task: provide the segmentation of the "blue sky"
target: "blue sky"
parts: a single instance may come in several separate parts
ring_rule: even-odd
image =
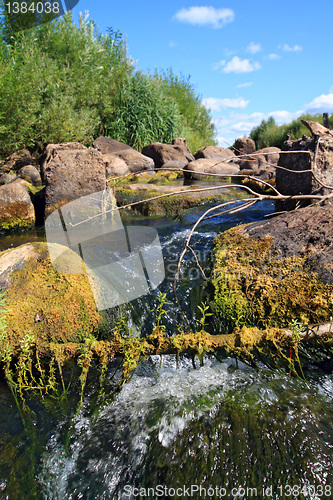
[[[75,20],[80,12],[89,11],[89,19],[93,19],[103,34],[108,26],[118,30],[127,38],[128,54],[133,58],[136,68],[145,71],[172,67],[175,73],[191,76],[191,81],[209,108],[217,128],[217,138],[220,146],[226,147],[234,142],[235,138],[248,135],[253,127],[272,114],[278,124],[287,123],[305,111],[318,112],[333,112],[333,95],[332,32],[333,4],[332,0],[311,1],[307,0],[280,0],[275,3],[261,0],[205,1],[198,0],[134,1],[81,0],[73,11]]]

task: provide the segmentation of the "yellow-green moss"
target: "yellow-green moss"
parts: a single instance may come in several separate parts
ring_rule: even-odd
[[[172,217],[201,204],[210,204],[235,199],[244,198],[249,197],[247,193],[236,191],[229,188],[221,194],[215,192],[189,193],[185,191],[175,195],[167,196],[148,201],[148,199],[159,196],[164,193],[154,190],[152,186],[152,190],[139,190],[134,192],[130,189],[122,188],[117,189],[116,194],[118,206],[126,205],[134,202],[143,200],[143,202],[132,207],[132,210],[145,216],[158,215],[164,215]]]
[[[17,203],[10,205],[0,207],[1,212],[0,217],[0,231],[7,231],[25,228],[29,228],[35,226],[35,219],[31,215],[31,208],[28,204],[21,202],[17,202]]]
[[[24,266],[22,270],[12,271],[10,278],[11,284],[6,294],[6,334],[7,340],[15,351],[27,333],[33,335],[36,340],[37,345],[42,345],[52,342],[80,342],[100,324],[101,317],[97,311],[93,296],[87,276],[83,274],[60,274],[51,266],[46,243],[34,243],[38,253],[38,258],[32,258]]]
[[[242,233],[242,226],[231,229],[219,235],[215,241],[214,252],[214,266],[212,280],[214,287],[214,298],[213,305],[215,313],[220,319],[226,330],[231,331],[236,327],[244,325],[262,328],[271,327],[286,327],[293,319],[297,319],[304,324],[319,323],[328,321],[330,317],[330,302],[333,297],[333,285],[323,284],[319,279],[317,274],[309,271],[305,266],[306,256],[282,257],[273,252],[273,241],[269,238],[256,239]]]

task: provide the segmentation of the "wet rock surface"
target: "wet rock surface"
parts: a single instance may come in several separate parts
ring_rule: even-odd
[[[333,283],[333,207],[330,203],[325,206],[308,207],[276,216],[265,221],[251,223],[244,228],[244,233],[255,238],[264,238],[268,237],[272,239],[273,243],[272,251],[276,252],[282,257],[291,257],[297,255],[306,256],[306,263],[311,271],[317,272],[320,278],[326,283]]]

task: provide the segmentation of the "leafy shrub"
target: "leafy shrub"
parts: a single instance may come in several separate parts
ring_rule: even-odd
[[[306,120],[316,121],[323,124],[323,118],[321,114],[312,115],[308,113],[304,113],[298,118],[292,121],[291,123],[278,126],[272,116],[267,119],[269,120],[263,120],[260,125],[252,129],[249,137],[254,140],[256,144],[256,148],[259,149],[272,146],[281,147],[282,144],[286,139],[287,134],[289,134],[293,140],[300,138],[303,135],[309,135],[309,130],[301,123],[301,119]],[[329,119],[331,129],[333,126],[333,115],[332,113]]]
[[[188,79],[174,76],[172,71],[158,75],[146,75],[136,72],[132,61],[128,56],[125,42],[120,32],[109,29],[106,35],[99,34],[95,24],[85,16],[81,16],[77,27],[70,12],[60,18],[32,29],[14,33],[4,17],[0,18],[0,33],[2,41],[0,48],[0,156],[5,157],[14,151],[26,148],[38,153],[49,143],[76,141],[90,145],[104,128],[105,133],[138,149],[148,143],[157,141],[170,143],[177,135],[184,135],[193,149],[213,143],[214,128],[209,115]]]
[[[155,72],[155,77],[160,80],[164,88],[166,95],[172,98],[177,105],[181,116],[181,124],[179,134],[187,139],[188,146],[193,152],[205,146],[212,145],[217,145],[214,137],[216,133],[215,127],[212,121],[208,110],[202,103],[202,99],[200,95],[196,93],[195,89],[190,81],[190,77],[176,76],[170,67],[167,71]]]
[[[171,143],[172,139],[178,135],[180,128],[181,119],[176,105],[173,99],[165,95],[163,87],[158,79],[137,72],[133,75],[129,75],[125,80],[122,88],[119,89],[114,101],[114,106],[110,113],[106,118],[105,123],[105,127],[106,135],[109,135],[140,150],[144,145],[159,141],[160,142]]]

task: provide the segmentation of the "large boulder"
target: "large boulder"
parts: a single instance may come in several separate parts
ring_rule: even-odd
[[[199,158],[218,160],[225,160],[237,162],[237,158],[235,154],[231,149],[214,146],[208,146],[206,147],[201,149],[197,151],[194,155],[195,159],[201,159]]]
[[[29,192],[29,184],[21,179],[16,180],[16,181],[0,186],[0,231],[6,231],[14,229],[29,228],[34,226],[35,222],[35,213],[33,204]]]
[[[141,170],[150,170],[154,169],[154,161],[150,158],[132,148],[126,144],[108,137],[101,136],[93,142],[93,148],[97,149],[102,154],[106,167],[106,177],[124,175],[128,173],[134,173]]]
[[[250,154],[255,152],[256,148],[255,142],[250,138],[238,138],[235,142],[233,146],[235,153],[237,156]]]
[[[70,201],[77,199],[83,196],[104,190],[106,186],[106,182],[105,163],[101,154],[96,150],[87,148],[79,143],[65,143],[63,144],[49,144],[46,149],[46,158],[42,167],[42,172],[46,186],[45,195],[45,215],[46,217],[55,210],[59,208]]]
[[[157,142],[146,146],[142,149],[142,154],[143,154],[153,159],[156,168],[160,168],[165,164],[170,161],[176,161],[184,167],[190,162],[194,160],[194,157],[187,148],[185,144],[178,144],[172,145]]]
[[[133,150],[130,146],[126,144],[109,137],[100,136],[95,140],[93,142],[93,147],[99,151],[103,154],[113,154],[126,149],[129,150]]]
[[[42,350],[50,341],[59,344],[69,342],[81,342],[98,327],[101,317],[97,311],[92,291],[86,274],[63,274],[56,271],[51,264],[47,244],[41,242],[26,244],[14,249],[0,253],[0,292],[6,291],[6,341],[14,354],[19,350],[22,340],[27,336],[33,337],[37,348]]]
[[[153,160],[149,157],[131,148],[132,149],[126,149],[122,151],[118,151],[116,154],[117,157],[123,160],[128,167],[129,171],[133,173],[143,170],[153,170],[155,166]]]
[[[276,147],[268,147],[257,150],[254,154],[243,156],[239,159],[239,165],[240,169],[248,172],[253,175],[262,179],[269,179],[275,176],[275,168],[279,160],[280,153],[280,149]]]
[[[121,158],[113,154],[105,153],[107,154],[103,154],[103,159],[105,163],[106,171],[106,177],[108,178],[114,176],[123,176],[129,173],[130,171],[128,166],[126,162]]]
[[[269,164],[268,166],[276,166],[278,163],[280,155],[280,148],[274,147],[265,147],[267,148],[263,148],[256,151],[256,154],[259,154],[264,156],[265,162],[261,159],[261,163],[262,163],[264,167],[264,163]]]
[[[214,269],[212,275],[212,283],[214,287],[214,310],[218,323],[223,325],[222,330],[230,331],[240,326],[265,328],[274,327],[288,327],[293,320],[297,320],[303,324],[324,323],[329,321],[331,314],[331,302],[333,298],[333,207],[329,205],[323,207],[309,207],[280,215],[270,219],[236,227],[226,231],[218,236],[214,245]]]
[[[188,164],[188,165],[184,171],[185,178],[188,178],[198,180],[202,179],[205,175],[212,174],[217,174],[229,176],[239,174],[239,167],[230,163],[225,163],[222,161],[217,161],[213,159],[198,159]]]
[[[259,153],[260,154],[248,155],[242,155],[238,162],[239,166],[239,168],[253,174],[254,175],[258,175],[260,171],[266,164],[266,160],[264,155]]]

